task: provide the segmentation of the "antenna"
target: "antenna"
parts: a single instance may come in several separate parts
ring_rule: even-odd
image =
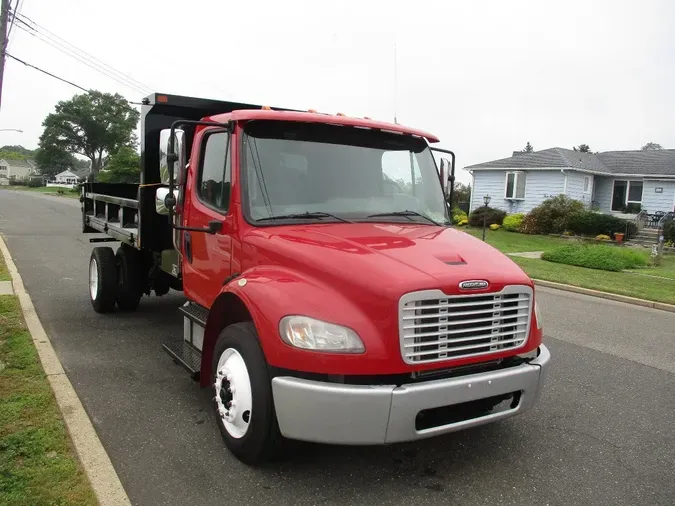
[[[394,42],[394,123],[397,124],[397,68],[397,46]]]

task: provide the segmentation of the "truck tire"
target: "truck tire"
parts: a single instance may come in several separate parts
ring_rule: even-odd
[[[142,269],[140,252],[133,248],[123,244],[117,251],[116,257],[116,261],[118,276],[118,282],[116,303],[120,310],[125,311],[135,311],[139,304],[142,293],[141,277]]]
[[[95,311],[99,313],[108,313],[114,310],[117,293],[117,272],[115,255],[111,247],[95,247],[92,252],[89,265],[89,290],[91,303]]]
[[[280,433],[274,407],[270,377],[266,361],[258,340],[256,329],[251,322],[243,322],[228,326],[221,333],[215,345],[212,364],[215,414],[218,425],[226,446],[239,460],[248,465],[258,465],[278,456],[281,451],[284,440]]]

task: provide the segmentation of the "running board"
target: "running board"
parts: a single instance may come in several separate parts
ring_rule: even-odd
[[[162,343],[162,346],[167,353],[172,356],[174,362],[181,365],[190,372],[192,379],[199,381],[201,366],[201,352],[195,348],[189,343],[181,338],[166,341]]]

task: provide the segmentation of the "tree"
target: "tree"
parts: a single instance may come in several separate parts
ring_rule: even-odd
[[[49,147],[58,148],[71,154],[81,154],[91,161],[91,172],[94,177],[102,167],[105,156],[116,152],[122,147],[135,145],[136,139],[134,133],[140,114],[119,94],[114,95],[93,90],[87,93],[78,95],[67,101],[61,101],[56,105],[54,113],[50,113],[43,122],[44,131],[40,138],[40,147],[45,149]]]
[[[2,147],[1,146],[0,151],[5,152],[10,152],[19,154],[24,156],[24,158],[32,158],[35,154],[36,150],[31,150],[20,145],[6,145]]]
[[[534,151],[534,149],[532,145],[531,145],[529,141],[528,141],[523,151],[525,153],[530,153]]]
[[[454,186],[453,197],[453,201],[456,203],[462,202],[462,203],[470,201],[471,191],[471,184],[464,184],[460,182],[455,182]]]
[[[648,143],[643,146],[642,146],[641,150],[646,151],[659,150],[663,150],[663,147],[659,144],[658,143],[648,142]]]
[[[104,170],[99,173],[98,177],[98,181],[108,183],[139,183],[140,179],[140,156],[133,148],[127,147],[122,147],[110,157]]]
[[[75,158],[71,154],[60,148],[52,145],[49,146],[38,148],[35,155],[35,160],[39,173],[43,176],[51,177],[73,167],[75,162]]]
[[[575,151],[585,153],[591,153],[591,151],[589,145],[585,144],[580,144],[578,147],[574,146],[573,149]]]

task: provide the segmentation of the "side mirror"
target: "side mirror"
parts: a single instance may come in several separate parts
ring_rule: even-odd
[[[179,194],[180,189],[174,189],[173,202],[170,198],[169,188],[165,187],[161,187],[156,190],[155,202],[156,212],[161,215],[169,215],[169,205],[175,206],[175,202],[177,201]]]
[[[178,186],[184,185],[184,175],[187,162],[186,144],[185,139],[186,139],[184,130],[180,129],[175,129],[174,152],[176,156],[176,161],[173,166],[179,168],[173,175],[174,183]],[[162,129],[160,132],[160,179],[163,184],[169,185],[170,177],[168,159],[170,144],[171,129]]]

